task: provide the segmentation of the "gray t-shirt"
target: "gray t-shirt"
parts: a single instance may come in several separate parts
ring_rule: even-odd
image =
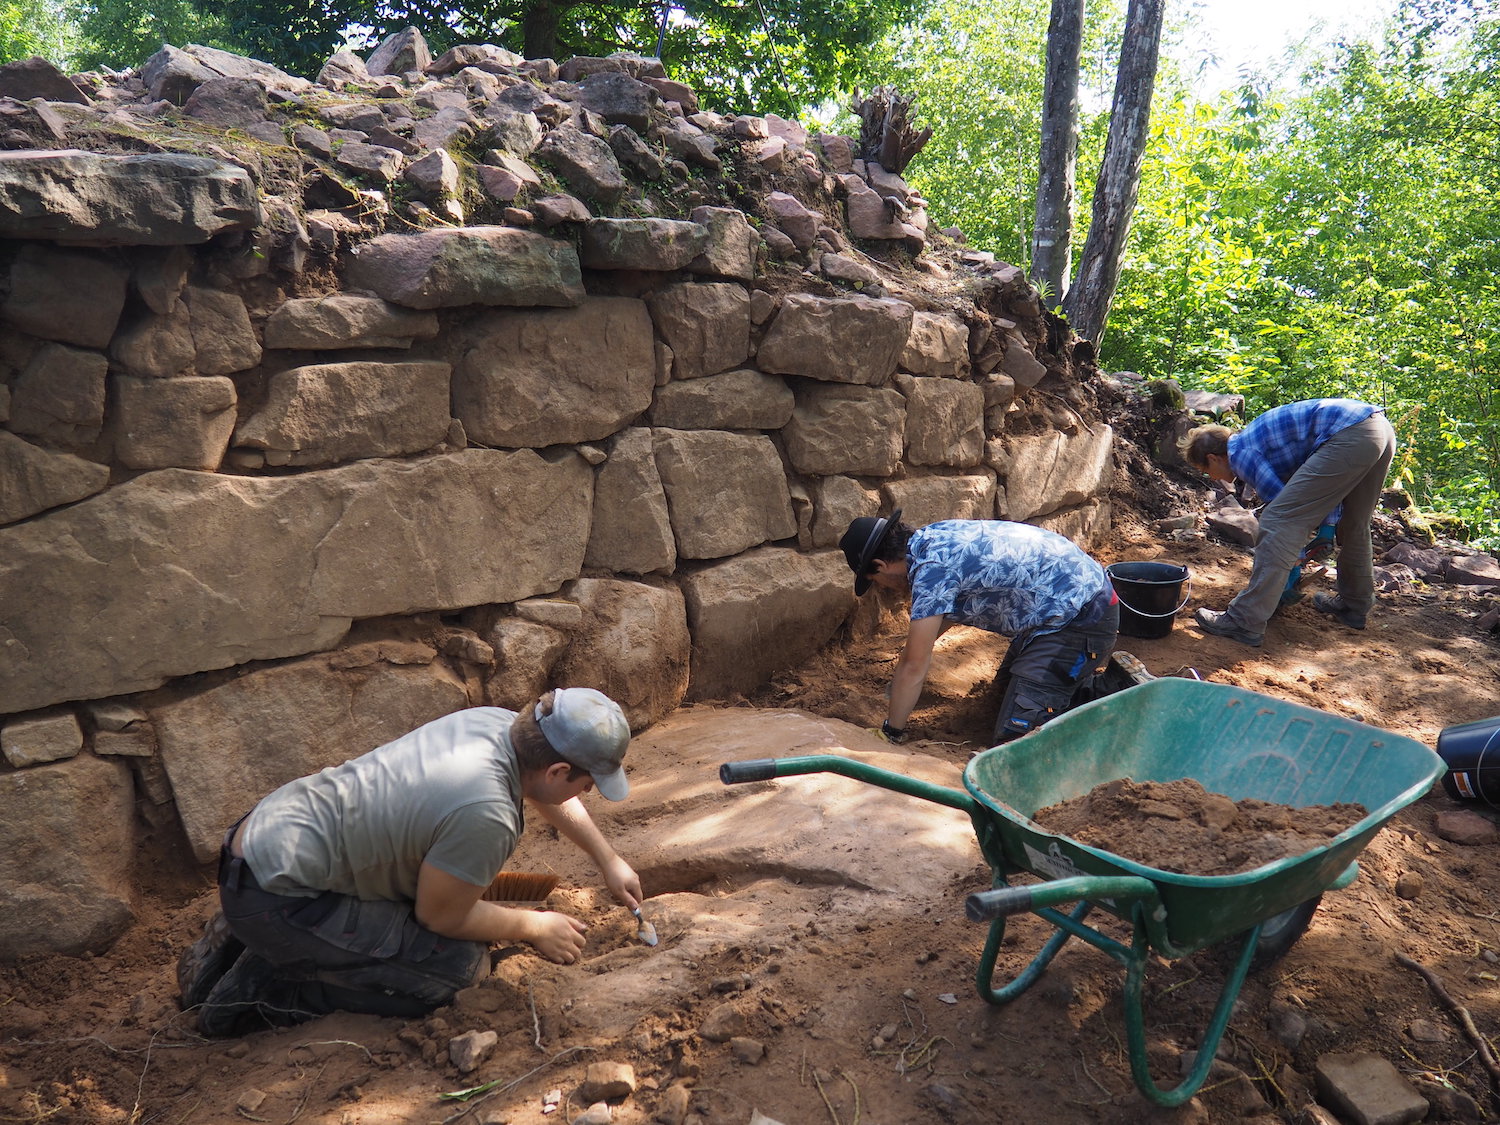
[[[481,706],[452,713],[357,758],[288,783],[259,802],[246,821],[242,843],[246,863],[264,890],[308,898],[329,890],[368,900],[415,900],[420,867],[424,861],[471,885],[487,886],[508,859],[523,828],[520,770],[508,735],[516,712]]]

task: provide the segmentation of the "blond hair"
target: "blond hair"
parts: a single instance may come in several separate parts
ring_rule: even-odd
[[[1228,428],[1219,424],[1207,424],[1190,429],[1178,443],[1178,452],[1191,467],[1200,471],[1205,471],[1207,466],[1207,458],[1211,455],[1227,456],[1228,441],[1233,432]]]

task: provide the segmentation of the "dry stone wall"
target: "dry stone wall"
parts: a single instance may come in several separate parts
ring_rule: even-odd
[[[649,58],[525,60],[490,45],[463,45],[435,60],[411,30],[364,58],[339,51],[313,83],[215,49],[165,47],[137,72],[65,76],[41,60],[0,68],[0,895],[0,957],[103,948],[130,922],[130,859],[140,825],[181,826],[196,861],[210,861],[225,827],[270,789],[465,705],[519,706],[554,684],[596,685],[622,702],[636,730],[692,701],[748,692],[832,639],[856,606],[837,539],[850,519],[900,505],[913,523],[956,517],[1027,519],[1089,542],[1107,527],[1112,434],[1091,404],[1089,378],[1020,271],[929,227],[922,199],[839,136],[813,136],[783,118],[715,115]]]

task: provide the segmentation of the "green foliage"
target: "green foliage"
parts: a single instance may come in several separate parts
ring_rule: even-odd
[[[0,64],[39,56],[60,64],[67,63],[70,55],[70,27],[60,12],[50,0],[0,0]]]
[[[1252,413],[1294,398],[1346,395],[1386,404],[1404,445],[1399,472],[1422,504],[1460,514],[1480,542],[1500,532],[1500,206],[1500,30],[1460,0],[1438,3],[1410,0],[1384,45],[1346,45],[1310,63],[1293,93],[1253,84],[1206,106],[1182,97],[1158,107],[1128,259],[1101,358],[1110,367],[1179,377],[1185,384],[1245,393]]]

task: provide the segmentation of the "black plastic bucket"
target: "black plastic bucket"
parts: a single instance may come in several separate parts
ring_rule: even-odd
[[[1120,619],[1119,632],[1123,635],[1142,638],[1160,638],[1170,633],[1176,615],[1187,602],[1181,590],[1188,579],[1188,568],[1184,565],[1156,562],[1127,562],[1112,564],[1105,569],[1120,602]]]
[[[1489,719],[1448,727],[1439,734],[1436,750],[1450,768],[1441,781],[1449,796],[1459,800],[1484,802],[1500,808],[1500,716]]]

